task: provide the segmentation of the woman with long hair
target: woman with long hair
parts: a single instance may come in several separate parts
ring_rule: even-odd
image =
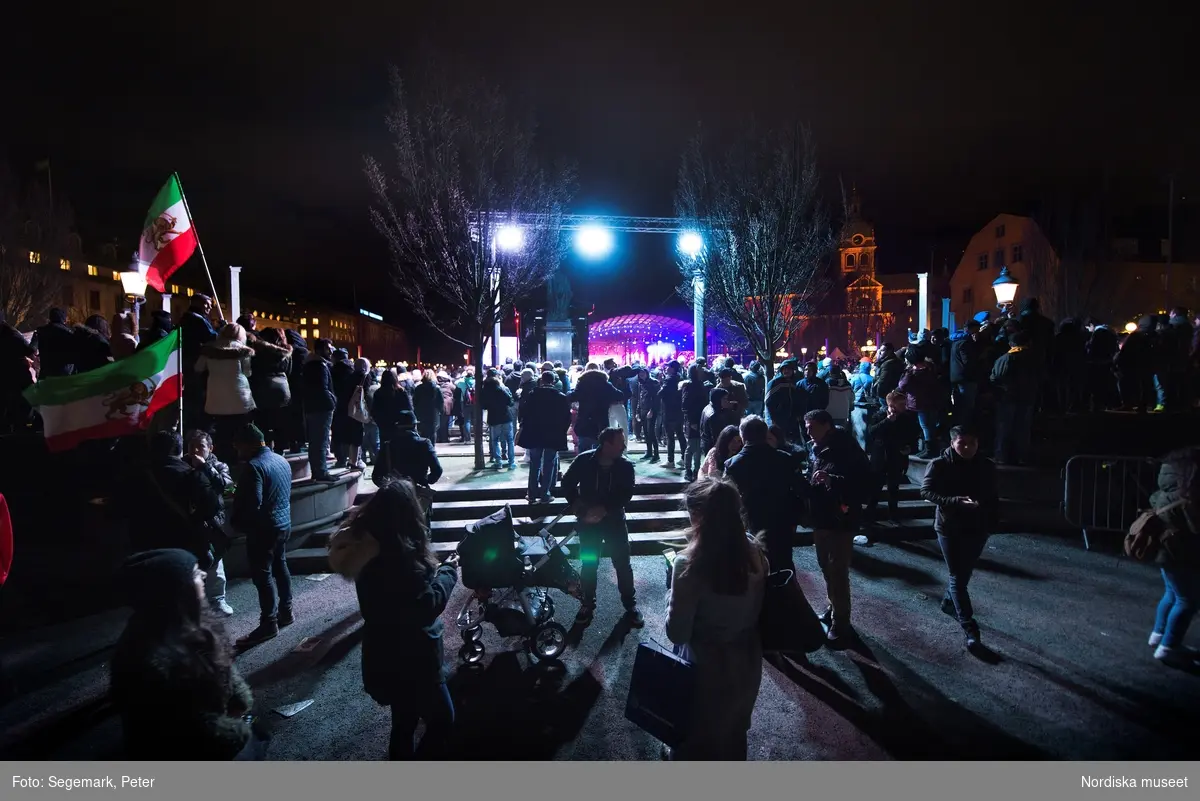
[[[134,760],[176,760],[215,761],[262,758],[265,744],[251,729],[252,694],[232,663],[232,652],[222,632],[205,612],[205,575],[193,554],[179,549],[160,549],[135,554],[124,564],[122,582],[134,610],[118,643],[111,665],[111,696],[122,721],[126,758]]]
[[[675,750],[671,758],[683,760],[742,761],[747,760],[747,735],[761,682],[762,647],[757,627],[769,568],[760,546],[745,533],[739,492],[732,483],[711,476],[690,485],[685,496],[691,523],[686,548],[675,558],[665,634],[694,666],[696,683],[693,719],[689,738]]]
[[[283,331],[272,326],[264,329],[249,344],[254,353],[252,364],[251,389],[256,408],[254,417],[257,425],[264,432],[266,444],[277,452],[281,452],[287,444],[287,424],[291,394],[289,378],[292,368],[292,350]]]
[[[194,369],[196,374],[207,373],[205,413],[213,418],[215,429],[215,450],[218,456],[228,463],[236,463],[237,455],[232,444],[233,433],[249,420],[256,407],[250,383],[254,351],[247,344],[247,332],[241,325],[227,324],[220,331],[216,340],[203,347]]]
[[[1158,478],[1158,489],[1149,500],[1154,509],[1161,510],[1159,516],[1167,528],[1179,532],[1172,540],[1171,554],[1161,550],[1156,559],[1163,577],[1164,593],[1158,605],[1149,645],[1155,648],[1154,657],[1167,666],[1194,670],[1200,667],[1196,653],[1182,646],[1185,634],[1197,611],[1197,600],[1200,596],[1200,518],[1200,448],[1188,447],[1170,453],[1163,461]]]
[[[738,426],[730,425],[724,428],[719,435],[714,446],[707,455],[699,473],[700,477],[714,476],[719,477],[723,475],[726,464],[731,458],[742,450],[743,444]]]
[[[417,749],[414,740],[418,721],[423,720],[427,728],[421,743],[424,758],[443,757],[454,722],[454,707],[446,684],[447,674],[444,663],[442,614],[457,581],[457,558],[439,564],[432,548],[421,505],[411,481],[395,480],[383,485],[331,544],[331,562],[340,573],[354,578],[365,631],[362,655],[364,689],[379,704],[391,707],[392,725],[389,753],[393,760],[413,760]]]

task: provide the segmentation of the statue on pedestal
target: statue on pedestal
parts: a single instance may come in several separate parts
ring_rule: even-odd
[[[547,321],[565,321],[570,319],[570,306],[573,297],[569,279],[564,270],[559,268],[550,279],[547,286]]]

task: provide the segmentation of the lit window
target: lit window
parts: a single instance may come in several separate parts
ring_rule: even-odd
[[[113,273],[113,280],[118,281],[120,281],[120,272],[114,270]]]
[[[66,259],[60,259],[60,269],[64,271],[70,271],[70,261]]]
[[[301,339],[308,339],[308,333],[307,329],[301,329],[300,335],[301,334]]]
[[[186,294],[188,297],[192,297],[194,295],[194,291],[191,287],[186,289]]]
[[[319,319],[318,319],[314,317],[312,321],[312,323],[314,326],[319,324]]]
[[[87,271],[88,275],[93,277],[98,276],[98,268],[94,265],[87,265]]]
[[[979,255],[978,260],[978,270],[988,270],[988,254],[984,253]]]
[[[913,300],[909,298],[906,302],[906,306],[908,307],[912,307],[913,305]]]
[[[314,328],[313,331],[313,338],[315,339],[319,339],[320,337],[320,333],[319,329]]]
[[[303,316],[300,321],[301,324],[303,325],[307,325],[307,318],[303,318]]]
[[[171,293],[174,294],[179,294],[180,289],[178,285],[171,285]]]
[[[29,256],[29,262],[33,264],[38,264],[41,260],[41,254],[37,252],[30,251]]]

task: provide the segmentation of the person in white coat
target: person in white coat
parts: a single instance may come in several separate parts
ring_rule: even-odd
[[[252,349],[246,345],[247,333],[241,325],[229,324],[222,328],[216,340],[202,348],[194,370],[197,375],[207,374],[205,413],[213,419],[215,451],[220,458],[231,463],[236,461],[236,453],[232,445],[232,434],[245,423],[251,422],[251,415],[256,408],[250,384]]]

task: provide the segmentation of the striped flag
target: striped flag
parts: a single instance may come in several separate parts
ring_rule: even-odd
[[[144,430],[155,413],[181,399],[181,379],[179,368],[180,331],[176,330],[158,342],[130,356],[97,369],[71,376],[42,379],[24,391],[24,397],[41,415],[48,449],[53,452],[70,450],[83,441],[116,437]]]
[[[187,261],[196,249],[197,240],[177,176],[172,175],[157,195],[146,217],[140,242],[138,256],[139,261],[149,266],[147,278],[149,285],[164,293],[166,280]]]

